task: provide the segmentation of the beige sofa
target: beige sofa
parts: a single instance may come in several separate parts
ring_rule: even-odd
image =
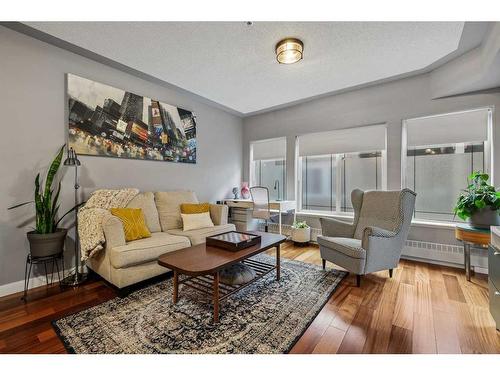
[[[175,191],[171,192],[145,192],[138,195],[129,203],[128,207],[141,208],[144,213],[146,223],[152,235],[148,238],[133,241],[126,243],[122,223],[117,217],[110,217],[103,225],[106,240],[105,249],[87,261],[87,266],[112,284],[121,289],[136,283],[167,272],[167,269],[158,265],[157,260],[160,255],[204,242],[207,236],[213,235],[235,230],[235,225],[227,223],[228,209],[226,205],[210,205],[210,215],[215,226],[211,227],[187,231],[183,231],[179,205],[183,203],[198,203],[195,193],[188,191]]]

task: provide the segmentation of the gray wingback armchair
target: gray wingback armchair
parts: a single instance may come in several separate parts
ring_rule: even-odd
[[[406,188],[400,191],[364,191],[356,189],[351,192],[351,199],[354,210],[354,220],[352,224],[329,218],[321,218],[322,235],[317,237],[324,269],[327,260],[344,268],[357,275],[357,285],[360,286],[361,275],[387,269],[392,278],[392,269],[397,267],[409,230],[415,204],[416,193]]]

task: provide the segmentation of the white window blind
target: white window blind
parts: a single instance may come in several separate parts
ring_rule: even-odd
[[[298,137],[299,143],[299,156],[306,156],[323,155],[347,153],[360,152],[378,151],[386,149],[386,125],[372,125],[368,126],[354,128],[302,135]]]
[[[489,109],[478,109],[468,111],[434,116],[411,119],[405,121],[407,134],[407,147],[448,144],[472,142],[482,142],[488,140],[488,123]]]
[[[253,142],[252,145],[252,156],[254,161],[261,160],[265,160],[286,159],[286,138],[274,138],[276,139],[271,139]]]

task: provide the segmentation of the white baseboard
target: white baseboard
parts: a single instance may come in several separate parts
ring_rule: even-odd
[[[21,280],[4,285],[0,285],[0,297],[24,291],[24,280]],[[29,290],[38,287],[47,285],[46,283],[46,279],[45,275],[37,275],[39,276],[34,276],[30,278],[29,286]],[[52,274],[48,274],[48,279],[50,284],[51,277],[53,277],[54,284],[58,282],[57,271]],[[70,270],[65,270],[65,274],[68,275],[74,270],[74,268],[68,269]],[[63,277],[61,269],[61,280]]]

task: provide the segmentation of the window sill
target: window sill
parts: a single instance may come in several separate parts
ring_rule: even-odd
[[[417,227],[437,228],[450,229],[455,229],[457,223],[451,222],[447,222],[441,221],[443,222],[435,221],[416,220],[412,220],[412,226]]]
[[[297,212],[296,215],[304,216],[309,217],[314,217],[321,218],[319,217],[333,218],[342,220],[352,222],[353,218],[353,215],[347,214],[336,214],[317,212],[305,212],[301,211],[303,212]]]
[[[411,227],[417,227],[430,228],[437,229],[435,228],[454,230],[457,223],[451,222],[445,222],[418,220],[412,220]],[[354,216],[347,214],[343,215],[341,214],[337,214],[314,212],[297,212],[296,215],[308,217],[312,217],[321,218],[319,217],[333,218],[345,221],[352,222]]]

